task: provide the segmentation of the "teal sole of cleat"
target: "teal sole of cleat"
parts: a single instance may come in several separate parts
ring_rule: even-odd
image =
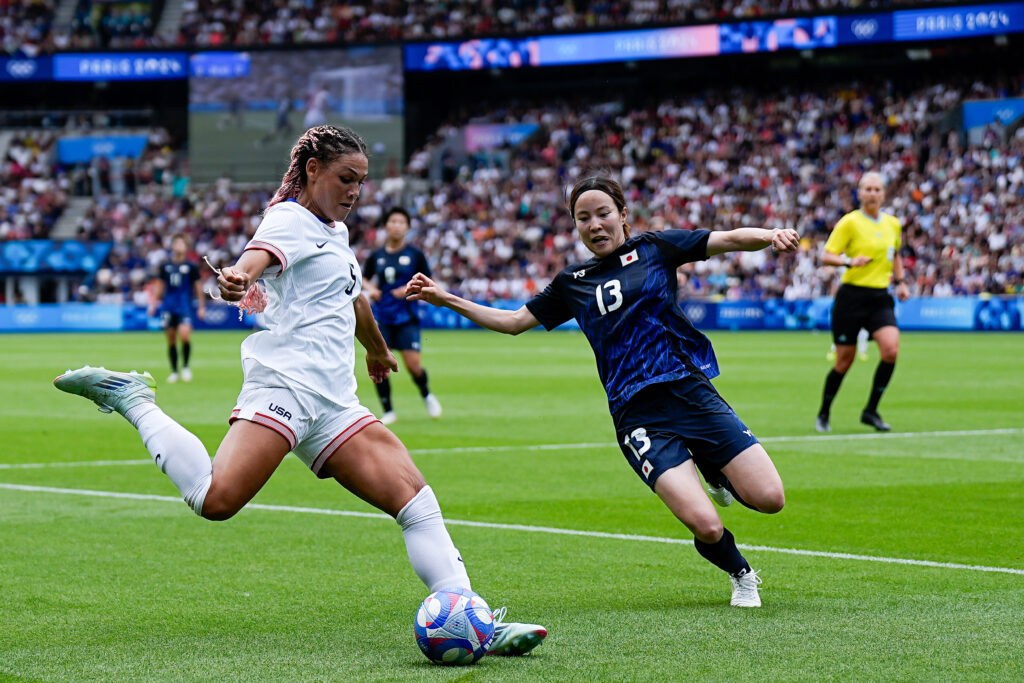
[[[548,632],[544,631],[540,633],[534,632],[523,634],[512,639],[508,646],[501,652],[488,651],[486,655],[503,656],[521,656],[529,654],[531,651],[541,644]]]

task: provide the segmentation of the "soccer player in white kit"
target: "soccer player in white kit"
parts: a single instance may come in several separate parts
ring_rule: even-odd
[[[59,389],[94,400],[104,412],[118,411],[135,426],[160,470],[169,476],[195,512],[208,520],[225,520],[233,516],[259,491],[289,452],[294,452],[319,478],[333,478],[359,497],[392,516],[400,523],[412,568],[431,591],[451,587],[471,588],[465,566],[445,527],[438,502],[401,441],[360,404],[356,394],[354,337],[365,347],[368,372],[376,383],[399,368],[374,321],[369,303],[361,293],[361,269],[348,242],[348,231],[343,221],[354,206],[369,170],[364,140],[349,129],[326,125],[307,130],[292,149],[290,166],[257,231],[234,266],[224,268],[217,279],[222,297],[239,302],[261,277],[267,285],[266,330],[252,334],[242,343],[243,385],[229,421],[231,425],[212,462],[200,440],[160,410],[155,403],[155,381],[147,374],[117,372],[88,367],[68,372],[53,381]],[[546,637],[546,629],[534,624],[497,623],[490,654],[518,655],[528,653]]]

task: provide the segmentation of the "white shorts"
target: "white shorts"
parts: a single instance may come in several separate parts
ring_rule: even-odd
[[[321,472],[325,463],[338,448],[367,426],[378,420],[368,409],[356,402],[347,407],[332,402],[307,389],[295,385],[287,386],[288,380],[272,370],[252,361],[245,361],[244,366],[245,380],[228,423],[243,419],[270,428],[287,440],[293,453],[321,479],[330,476]]]

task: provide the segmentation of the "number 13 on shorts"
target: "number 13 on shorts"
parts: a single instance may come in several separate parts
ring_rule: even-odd
[[[647,436],[646,429],[642,428],[637,428],[625,437],[623,442],[631,451],[637,460],[640,461],[642,455],[646,453],[651,447],[651,441]]]

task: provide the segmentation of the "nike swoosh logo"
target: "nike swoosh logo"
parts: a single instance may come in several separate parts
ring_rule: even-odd
[[[321,243],[316,243],[317,248],[323,248],[327,243],[327,241],[325,241]]]

